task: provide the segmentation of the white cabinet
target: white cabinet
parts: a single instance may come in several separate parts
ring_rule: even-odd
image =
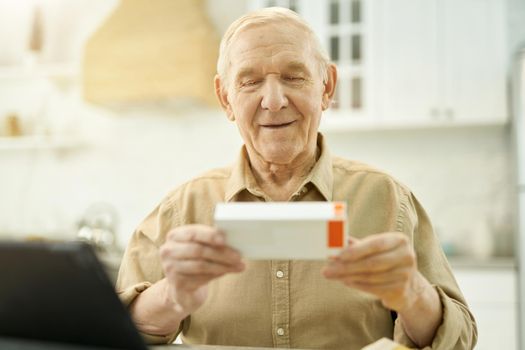
[[[458,283],[477,322],[478,330],[478,341],[476,349],[480,350],[491,349],[517,350],[517,309],[518,305],[517,294],[517,274],[515,269],[510,267],[484,268],[453,268]]]
[[[486,121],[492,120],[506,121],[508,113],[506,107],[506,65],[507,57],[505,27],[506,1],[498,0],[439,0],[438,16],[441,26],[438,38],[440,77],[441,106],[446,117],[468,120],[477,120]]]
[[[437,30],[436,5],[435,1],[407,0],[394,1],[384,0],[377,0],[373,9],[376,14],[374,21],[375,34],[374,38],[376,50],[373,58],[373,65],[377,71],[375,85],[374,103],[378,105],[378,115],[370,117],[379,118],[383,121],[407,121],[430,117],[438,106],[437,93],[437,85],[438,74],[437,70],[438,58],[436,43]]]
[[[298,0],[252,0],[251,9],[271,5],[288,7],[297,11],[309,22],[338,66],[339,80],[336,92],[336,105],[323,118],[321,126],[324,131],[355,128],[374,128],[469,125],[474,124],[501,124],[506,122],[508,113],[506,106],[506,0],[322,0],[318,1]]]
[[[505,74],[506,53],[505,48],[505,0],[376,0],[374,10],[377,14],[374,24],[376,54],[374,64],[378,71],[376,80],[379,116],[383,120],[452,122],[457,123],[486,123],[506,121]]]

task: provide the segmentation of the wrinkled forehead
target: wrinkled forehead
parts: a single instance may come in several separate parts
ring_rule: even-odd
[[[290,40],[301,45],[306,45],[310,46],[310,38],[307,31],[298,24],[290,21],[280,20],[282,21],[268,22],[245,23],[243,26],[239,27],[230,40],[231,41],[230,45],[236,45],[244,37],[249,35],[253,38],[257,38],[258,40],[266,42],[276,40]]]
[[[250,24],[237,31],[231,40],[229,56],[229,72],[235,74],[248,61],[256,64],[266,59],[277,58],[284,63],[288,61],[297,63],[301,62],[306,66],[313,66],[315,62],[312,39],[307,32],[294,23],[280,22],[278,23]]]

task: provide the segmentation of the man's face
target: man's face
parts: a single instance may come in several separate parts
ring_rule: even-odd
[[[289,164],[315,149],[318,128],[323,107],[327,105],[325,89],[319,68],[307,36],[296,26],[288,24],[264,24],[251,27],[238,33],[231,45],[226,91],[224,107],[230,120],[235,120],[245,143],[251,153],[268,162],[276,164]]]

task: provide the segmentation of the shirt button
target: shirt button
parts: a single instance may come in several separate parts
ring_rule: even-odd
[[[283,328],[277,328],[277,335],[282,336],[283,336],[285,332]]]
[[[277,278],[283,278],[284,276],[284,272],[280,270],[276,271],[276,274]]]

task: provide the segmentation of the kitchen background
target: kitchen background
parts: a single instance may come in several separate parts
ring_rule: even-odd
[[[103,0],[0,0],[0,239],[92,239],[109,248],[115,265],[133,230],[169,190],[205,170],[233,162],[242,143],[236,129],[220,111],[212,96],[212,80],[219,39],[230,22],[252,8],[268,5],[288,6],[298,11],[312,24],[341,70],[335,109],[324,117],[322,127],[333,154],[366,162],[389,172],[411,188],[427,210],[464,291],[478,319],[480,335],[479,349],[518,349],[516,270],[515,254],[517,209],[510,84],[516,53],[525,46],[525,2],[520,0],[390,0],[284,1],[214,0],[130,0],[126,2]]]

